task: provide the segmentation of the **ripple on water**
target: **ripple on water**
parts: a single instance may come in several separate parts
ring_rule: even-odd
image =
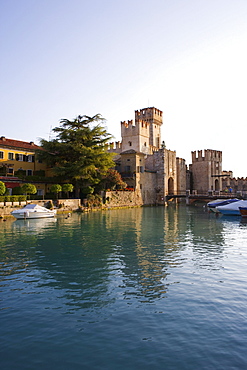
[[[132,209],[85,215],[74,215],[68,220],[58,217],[57,222],[46,225],[35,224],[7,226],[1,232],[0,257],[1,349],[1,362],[5,368],[22,369],[66,368],[105,369],[220,369],[247,369],[245,342],[247,328],[245,316],[247,297],[246,288],[247,228],[239,222],[216,218],[195,207],[154,207],[141,209]]]

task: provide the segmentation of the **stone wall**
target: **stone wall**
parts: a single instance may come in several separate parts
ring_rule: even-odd
[[[141,206],[143,205],[143,201],[142,196],[140,191],[109,191],[111,192],[106,192],[105,197],[106,202],[105,205],[107,207],[128,207]]]

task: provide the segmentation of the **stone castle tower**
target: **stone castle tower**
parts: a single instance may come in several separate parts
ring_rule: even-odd
[[[133,120],[125,121],[121,121],[122,150],[123,152],[127,150],[133,150],[137,152],[148,154],[152,154],[161,148],[161,126],[163,123],[162,112],[156,108],[152,107],[135,111],[135,121],[133,124]]]
[[[204,157],[202,150],[192,152],[192,163],[190,166],[190,170],[192,174],[193,189],[197,191],[202,194],[212,190],[213,191],[218,191],[222,190],[222,151],[210,150],[206,149],[208,150],[204,150]]]

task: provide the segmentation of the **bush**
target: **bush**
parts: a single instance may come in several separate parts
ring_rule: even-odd
[[[14,195],[10,196],[12,202],[19,202],[19,196],[17,195]]]
[[[26,201],[27,200],[27,196],[23,195],[19,195],[18,199],[19,197],[19,201]]]
[[[87,197],[87,202],[89,207],[98,207],[102,206],[102,200],[100,196],[96,194],[97,195],[89,194]]]
[[[0,195],[4,195],[6,191],[6,187],[4,183],[1,181],[0,182]]]
[[[4,196],[4,201],[7,202],[11,202],[11,196]]]

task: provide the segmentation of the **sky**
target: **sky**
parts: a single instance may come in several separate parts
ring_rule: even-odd
[[[25,141],[33,141],[38,145],[40,138],[48,139],[52,137],[52,128],[59,126],[62,118],[73,119],[79,115],[93,116],[99,113],[105,118],[108,132],[114,136],[113,141],[121,140],[120,121],[134,119],[134,111],[148,107],[155,107],[163,111],[162,139],[168,149],[175,150],[178,157],[185,159],[188,166],[191,162],[191,151],[210,149],[223,151],[223,170],[232,170],[235,177],[247,177],[246,158],[247,108],[247,0],[48,0],[0,0],[0,109],[1,113],[0,136]]]

